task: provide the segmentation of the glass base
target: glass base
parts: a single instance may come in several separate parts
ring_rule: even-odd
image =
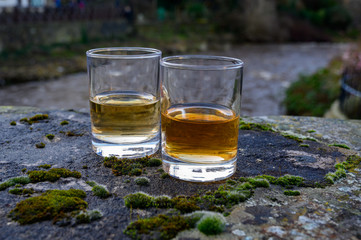
[[[176,159],[163,152],[162,151],[163,170],[171,176],[175,178],[187,181],[196,182],[204,182],[219,181],[230,177],[234,174],[236,170],[237,157],[229,161],[215,164],[202,164],[183,162]]]
[[[93,135],[92,140],[92,148],[96,154],[105,157],[115,156],[119,158],[139,158],[151,155],[158,151],[160,144],[160,137],[158,136],[149,140],[144,142],[127,144],[113,143],[108,142],[97,139]]]

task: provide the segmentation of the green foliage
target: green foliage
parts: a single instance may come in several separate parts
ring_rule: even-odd
[[[296,190],[285,190],[284,193],[284,195],[291,196],[299,196],[300,194],[300,192]]]
[[[86,183],[92,187],[96,186],[97,184],[93,181],[86,181]]]
[[[16,124],[16,122],[15,121],[11,121],[10,124],[10,125],[15,126]]]
[[[326,28],[330,30],[344,30],[351,25],[352,19],[349,13],[346,9],[342,4],[341,1],[333,0],[312,1],[306,0],[278,0],[278,8],[281,12],[286,13],[295,17],[301,18],[306,20],[319,27]]]
[[[291,115],[312,116],[322,116],[330,107],[333,101],[337,99],[339,95],[339,84],[340,74],[337,70],[341,68],[340,62],[334,62],[327,68],[321,69],[311,75],[301,75],[298,81],[294,82],[286,91],[285,106],[286,104],[287,114]]]
[[[70,177],[79,178],[81,177],[81,173],[77,171],[73,171],[63,168],[53,168],[48,171],[40,170],[30,171],[27,173],[29,177],[31,182],[35,183],[36,182],[42,182],[47,181],[54,182],[61,178],[66,178]]]
[[[83,190],[71,189],[69,190],[50,190],[44,193],[39,196],[29,198],[22,201],[18,203],[14,209],[9,213],[9,217],[14,220],[19,222],[21,224],[30,224],[36,222],[53,219],[53,221],[59,220],[64,217],[69,213],[75,211],[82,210],[87,208],[87,203],[83,200],[87,194]]]
[[[222,233],[225,229],[226,225],[225,226],[226,223],[223,216],[218,214],[211,214],[209,215],[205,214],[200,220],[197,225],[198,230],[203,233],[207,235],[214,235]]]
[[[16,186],[16,188],[9,190],[9,193],[16,195],[24,195],[29,196],[34,193],[34,191],[31,187],[30,189],[24,188],[25,189],[17,188]]]

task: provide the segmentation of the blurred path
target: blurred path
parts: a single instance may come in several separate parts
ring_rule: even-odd
[[[229,51],[212,51],[206,54],[222,55],[239,58],[245,62],[243,86],[242,107],[242,115],[254,116],[271,115],[280,115],[284,114],[284,109],[282,105],[285,90],[291,82],[297,80],[298,74],[311,74],[319,68],[325,67],[332,58],[339,55],[348,48],[348,44],[336,44],[324,43],[320,44],[308,43],[302,43],[300,44],[281,44],[245,45],[232,47]],[[86,73],[79,73],[52,80],[8,86],[0,89],[0,105],[33,106],[48,109],[88,109],[88,82]]]

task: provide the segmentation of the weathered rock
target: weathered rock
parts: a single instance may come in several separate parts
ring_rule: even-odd
[[[134,181],[136,177],[122,176],[114,176],[109,168],[104,167],[101,157],[92,152],[90,138],[90,121],[88,113],[72,111],[43,111],[31,108],[4,108],[0,109],[0,126],[2,130],[0,141],[0,183],[12,177],[27,175],[21,170],[39,170],[38,165],[50,164],[54,167],[61,167],[81,172],[82,178],[62,178],[54,183],[48,182],[32,183],[27,185],[36,191],[35,195],[50,189],[83,189],[87,194],[88,210],[99,209],[104,216],[99,220],[86,224],[70,225],[61,227],[48,221],[26,225],[20,225],[6,216],[15,207],[16,203],[28,197],[8,194],[8,189],[0,192],[0,239],[129,239],[123,232],[130,222],[142,218],[149,217],[168,211],[160,209],[132,210],[125,207],[123,197],[130,193],[141,191],[154,195],[168,195],[173,197],[180,194],[190,195],[216,189],[222,182],[203,184],[190,183],[169,178],[162,179],[156,168],[149,168],[144,176],[150,179],[150,186],[139,186]],[[322,239],[357,239],[361,237],[361,231],[359,227],[361,223],[361,174],[357,168],[347,172],[347,177],[338,181],[333,185],[323,188],[299,187],[301,195],[292,197],[284,195],[284,187],[273,185],[269,188],[257,188],[250,199],[232,208],[231,216],[226,217],[228,224],[224,233],[215,239],[242,239],[270,237],[292,239],[305,239],[309,238]],[[277,176],[288,174],[302,176],[307,184],[324,183],[324,177],[328,172],[335,171],[334,164],[345,160],[348,155],[361,153],[361,121],[344,121],[319,118],[291,117],[282,117],[258,117],[242,119],[247,122],[267,123],[272,124],[276,132],[266,131],[240,130],[239,153],[236,173],[233,178],[254,176],[262,174]],[[86,181],[94,181],[98,184],[103,185],[112,193],[111,197],[104,199],[94,196]],[[198,230],[194,229],[180,233],[177,239],[207,239]],[[298,134],[302,137],[314,138],[318,141],[302,140],[308,147],[301,146],[298,141],[284,137],[277,131],[285,131],[289,134]],[[49,118],[30,125],[19,119],[28,118],[38,113],[48,114]],[[350,150],[327,146],[334,143],[348,144]],[[35,143],[44,142],[46,148],[36,148]],[[44,136],[48,134],[56,135],[51,141]],[[69,121],[67,125],[59,124],[64,120]],[[76,136],[69,136],[68,131],[76,133]],[[9,125],[14,120],[17,125]]]

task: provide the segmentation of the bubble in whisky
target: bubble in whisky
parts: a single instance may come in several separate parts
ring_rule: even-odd
[[[159,100],[154,96],[150,94],[131,91],[112,91],[99,94],[90,100],[90,110],[92,126],[92,133],[95,138],[108,142],[115,143],[136,143],[146,141],[157,136],[159,129],[159,118],[160,112]]]
[[[231,160],[235,158],[237,154],[238,134],[239,118],[234,111],[224,106],[213,104],[180,104],[174,105],[161,114],[163,151],[167,154],[182,161],[198,163],[218,163]]]

